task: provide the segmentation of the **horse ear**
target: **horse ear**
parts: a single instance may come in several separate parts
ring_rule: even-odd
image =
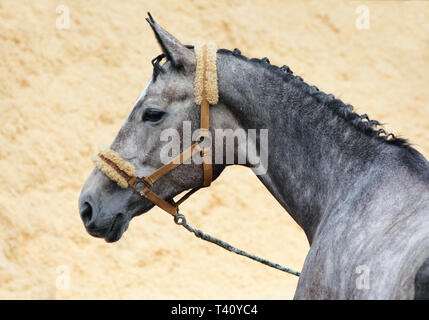
[[[181,42],[174,37],[157,24],[149,12],[148,13],[149,18],[146,19],[150,25],[153,30],[157,40],[168,60],[170,60],[177,69],[183,67],[186,69],[196,64],[196,60],[194,55],[192,51],[184,46]]]

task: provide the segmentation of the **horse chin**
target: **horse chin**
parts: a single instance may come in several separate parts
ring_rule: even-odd
[[[110,228],[105,237],[105,241],[109,243],[112,243],[118,241],[122,237],[123,233],[127,230],[129,225],[129,221],[124,214],[121,213],[116,215],[115,219],[114,219]]]
[[[106,242],[111,243],[119,241],[129,226],[130,220],[135,217],[142,215],[151,210],[155,206],[151,203],[143,208],[139,208],[139,210],[132,210],[136,213],[130,212],[126,214],[121,213],[117,214],[112,223],[109,230],[106,234],[104,238]]]

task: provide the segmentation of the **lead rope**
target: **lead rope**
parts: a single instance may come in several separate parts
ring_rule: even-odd
[[[187,230],[192,233],[198,238],[210,242],[219,246],[229,251],[246,257],[266,265],[271,267],[294,275],[300,277],[300,272],[294,270],[276,263],[274,263],[268,260],[248,253],[231,245],[228,243],[210,235],[205,233],[202,231],[193,227],[192,225],[187,222],[186,218],[183,214],[178,212],[174,217],[174,221],[177,225],[181,225]]]

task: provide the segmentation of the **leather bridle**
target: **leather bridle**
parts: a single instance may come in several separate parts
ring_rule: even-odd
[[[213,70],[207,70],[213,67],[209,60],[210,55],[216,54],[216,46],[213,42],[196,44],[194,50],[196,54],[197,62],[196,79],[195,81],[196,101],[200,102],[200,128],[198,141],[193,144],[176,157],[166,164],[156,170],[150,175],[143,177],[139,177],[133,176],[121,169],[119,165],[104,155],[98,153],[97,157],[106,164],[125,180],[129,186],[142,196],[173,216],[177,216],[179,205],[189,198],[189,196],[201,188],[210,186],[212,179],[212,155],[210,136],[210,104],[208,100],[212,102],[217,102],[217,75],[213,76]],[[203,162],[203,185],[190,190],[176,202],[173,200],[167,201],[151,190],[154,183],[168,173],[184,163],[200,151]],[[208,92],[207,88],[209,83],[212,87],[215,81],[216,97],[214,98],[209,96],[213,92]],[[210,143],[210,146],[204,148],[199,145],[207,139]],[[96,166],[105,173],[101,166]],[[199,79],[198,75],[202,75],[202,79]],[[215,79],[208,79],[209,75]]]

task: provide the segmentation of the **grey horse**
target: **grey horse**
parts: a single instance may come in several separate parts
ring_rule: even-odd
[[[217,55],[219,103],[210,108],[210,125],[213,137],[217,128],[240,129],[269,129],[269,157],[265,172],[257,176],[277,200],[302,228],[307,236],[310,246],[296,290],[294,299],[429,299],[429,162],[405,140],[385,133],[378,122],[353,112],[353,107],[307,84],[286,66],[280,68],[270,64],[268,59],[247,59],[237,48],[233,51],[219,49]],[[110,147],[137,168],[137,176],[146,176],[163,165],[160,155],[161,149],[167,142],[161,140],[161,133],[166,129],[175,129],[183,134],[182,123],[189,120],[193,129],[199,128],[199,106],[195,105],[193,88],[196,60],[192,47],[183,45],[150,17],[149,22],[164,53],[153,60],[154,73]],[[83,186],[79,201],[80,214],[87,231],[93,236],[112,242],[120,239],[132,218],[150,210],[154,205],[129,188],[122,189],[95,168]],[[170,200],[185,190],[201,186],[203,182],[203,165],[192,162],[179,167],[155,183],[152,190],[164,199]],[[217,178],[228,163],[214,163],[213,178]],[[244,165],[255,168],[254,162],[246,158]],[[257,144],[260,137],[249,137],[249,143]],[[234,162],[240,157],[238,148],[234,148]],[[213,155],[218,151],[213,141]]]

